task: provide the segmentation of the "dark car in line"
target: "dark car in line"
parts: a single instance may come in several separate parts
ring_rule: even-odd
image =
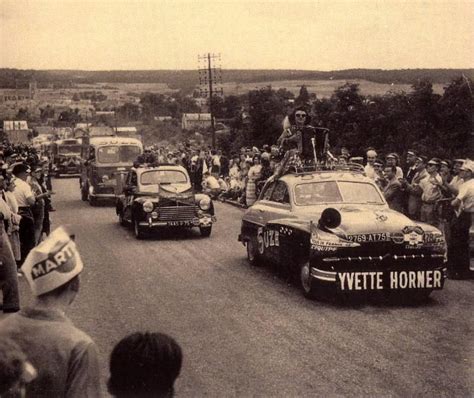
[[[248,262],[254,265],[267,261],[273,262],[284,271],[297,277],[306,297],[315,298],[330,294],[346,296],[361,293],[387,292],[415,300],[427,298],[433,290],[442,290],[446,276],[446,247],[443,233],[433,226],[412,220],[389,207],[377,185],[363,173],[363,169],[357,165],[345,165],[332,170],[317,170],[271,177],[266,183],[257,201],[243,215],[239,240],[246,246]]]
[[[127,175],[123,192],[118,198],[116,204],[116,210],[120,224],[132,226],[136,239],[142,239],[149,233],[157,231],[161,228],[199,228],[201,235],[208,238],[211,234],[213,224],[216,220],[213,203],[210,197],[204,194],[194,192],[191,183],[187,170],[183,166],[171,165],[158,165],[160,166],[132,168]]]

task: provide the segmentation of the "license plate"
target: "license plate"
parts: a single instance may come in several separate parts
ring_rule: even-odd
[[[191,226],[194,224],[190,221],[168,221],[167,224],[167,226]]]
[[[342,291],[364,291],[387,290],[402,290],[425,289],[442,289],[444,283],[444,279],[442,270],[419,270],[417,271],[372,271],[350,272],[343,272],[337,273],[337,287]]]

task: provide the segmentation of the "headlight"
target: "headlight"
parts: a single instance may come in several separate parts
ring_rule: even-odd
[[[199,203],[199,207],[203,210],[209,210],[210,208],[211,202],[210,198],[206,197],[206,198],[201,199]]]
[[[153,207],[154,207],[152,202],[150,201],[145,201],[143,204],[143,210],[148,213],[153,211]]]

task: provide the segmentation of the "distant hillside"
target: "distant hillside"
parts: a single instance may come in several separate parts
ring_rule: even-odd
[[[170,88],[177,89],[190,90],[198,84],[198,70],[150,70],[118,71],[91,71],[69,70],[34,70],[0,69],[0,88],[26,88],[30,80],[36,80],[39,88],[50,86],[61,87],[70,87],[76,84],[109,83],[166,83]],[[412,84],[420,79],[427,78],[434,83],[446,83],[463,74],[474,80],[474,69],[415,69],[393,70],[369,69],[354,69],[335,71],[278,70],[231,70],[222,70],[222,79],[223,83],[233,82],[238,83],[245,83],[288,80],[352,80],[359,79],[379,83]]]

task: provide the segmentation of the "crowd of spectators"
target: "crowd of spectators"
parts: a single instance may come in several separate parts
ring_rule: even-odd
[[[4,144],[0,151],[0,215],[4,222],[0,223],[0,257],[4,312],[16,312],[20,310],[17,267],[21,267],[22,274],[27,281],[35,299],[32,305],[0,322],[0,396],[15,396],[22,393],[32,396],[101,396],[97,348],[89,336],[73,326],[65,314],[78,293],[83,265],[73,237],[61,228],[50,234],[49,211],[53,211],[50,198],[52,191],[50,176],[51,164],[31,147]],[[364,156],[352,156],[348,148],[341,148],[340,153],[323,158],[329,168],[337,164],[358,163],[366,176],[378,185],[390,208],[405,214],[413,220],[427,223],[442,229],[447,240],[449,277],[453,279],[471,278],[469,250],[469,233],[474,211],[474,162],[469,159],[452,159],[428,158],[414,150],[409,149],[403,157],[394,152],[382,155],[374,148],[369,148]],[[221,150],[197,147],[184,143],[172,148],[154,145],[146,148],[135,164],[180,164],[188,170],[194,190],[210,194],[215,200],[230,201],[244,207],[254,205],[266,180],[279,172],[282,160],[288,160],[288,153],[302,153],[301,164],[307,164],[312,152],[303,153],[305,134],[317,134],[316,130],[308,125],[306,116],[300,111],[306,130],[298,136],[298,129],[285,128],[278,145],[264,145],[260,147],[243,147],[236,153],[225,153]],[[117,397],[171,397],[174,393],[174,383],[180,373],[183,355],[179,345],[172,337],[159,333],[135,333],[124,338],[114,348],[110,357],[109,393]],[[322,153],[314,151],[314,155],[323,160]],[[45,266],[46,261],[57,263]],[[320,140],[325,148],[325,139]]]
[[[27,145],[12,145],[4,143],[0,147],[0,217],[3,221],[0,225],[0,232],[2,244],[2,250],[0,250],[0,260],[3,265],[3,276],[0,280],[0,284],[4,295],[3,306],[3,312],[14,312],[19,310],[18,277],[22,273],[17,273],[31,249],[40,243],[43,238],[49,234],[51,225],[49,214],[53,209],[50,198],[52,193],[50,174],[50,163],[48,158],[41,158],[39,153],[32,147]]]

